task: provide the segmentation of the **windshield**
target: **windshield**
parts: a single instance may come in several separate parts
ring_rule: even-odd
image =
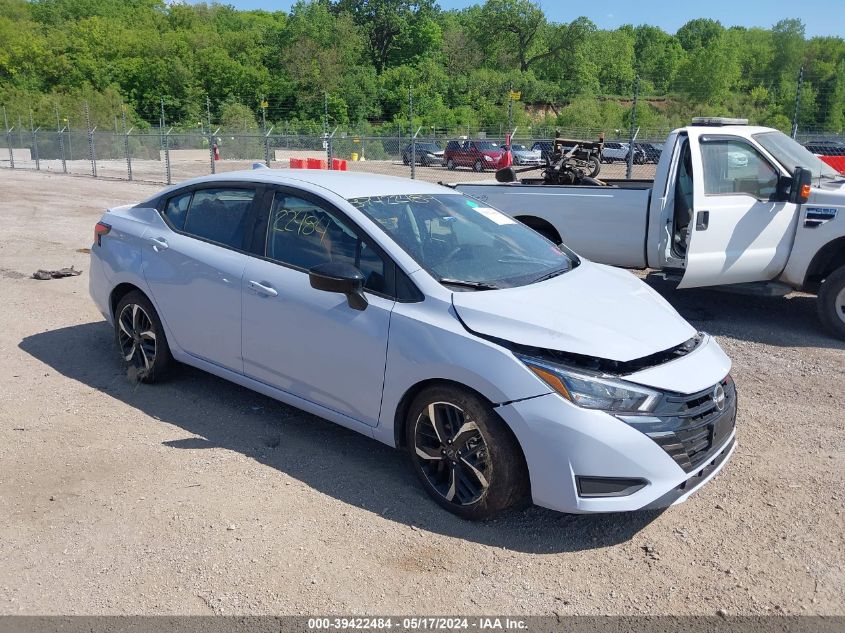
[[[496,143],[488,141],[476,141],[475,144],[478,149],[484,151],[493,151],[498,149],[498,145]]]
[[[821,160],[800,144],[780,131],[771,131],[752,135],[754,139],[791,173],[799,166],[810,170],[814,178],[822,176],[839,176],[838,172]]]
[[[416,146],[419,149],[430,151],[439,151],[440,149],[439,145],[432,143],[417,143]]]
[[[468,289],[488,289],[520,286],[566,272],[579,263],[576,255],[561,247],[556,246],[532,230],[508,216],[461,194],[438,194],[433,195],[381,196],[354,198],[349,201],[375,222],[424,269],[446,285],[466,285]]]

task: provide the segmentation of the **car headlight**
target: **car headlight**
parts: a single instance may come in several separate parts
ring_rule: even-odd
[[[484,158],[486,161],[491,162],[493,161],[493,158],[489,156],[485,155]]]
[[[597,409],[613,413],[642,414],[652,412],[660,401],[662,393],[621,380],[603,377],[593,374],[572,369],[530,357],[518,355],[517,358],[550,387],[563,397],[578,406],[589,409]]]

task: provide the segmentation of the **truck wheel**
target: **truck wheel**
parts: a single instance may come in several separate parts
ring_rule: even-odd
[[[441,506],[464,519],[476,520],[489,518],[525,500],[529,491],[529,477],[523,454],[514,435],[488,402],[470,391],[451,385],[426,388],[414,400],[409,409],[405,427],[407,449],[412,468],[428,494]]]
[[[588,161],[589,168],[590,170],[588,174],[589,176],[594,178],[599,174],[601,167],[600,161],[596,157],[591,157]]]
[[[820,288],[817,299],[817,306],[820,319],[832,334],[845,340],[845,265],[826,277]]]

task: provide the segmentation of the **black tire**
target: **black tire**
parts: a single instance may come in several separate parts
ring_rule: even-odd
[[[455,164],[453,159],[449,158],[447,161],[446,166],[448,170],[455,170]]]
[[[845,339],[845,266],[842,266],[826,277],[820,288],[817,299],[817,309],[820,320],[831,333],[841,339]]]
[[[153,383],[162,379],[172,363],[172,358],[161,321],[154,307],[147,297],[141,291],[132,291],[123,296],[117,305],[114,315],[115,339],[120,353],[131,377],[145,383]]]
[[[408,156],[407,155],[403,155],[402,160],[404,165],[406,165],[406,166],[410,164],[410,160]]]
[[[473,165],[473,170],[476,172],[482,172],[484,169],[483,163],[482,163],[481,159],[476,159],[476,160]]]
[[[591,157],[588,161],[589,168],[590,170],[588,174],[589,177],[596,177],[599,173],[601,169],[601,165],[599,160],[595,157]]]
[[[427,388],[415,398],[409,409],[405,427],[407,452],[411,466],[428,494],[441,506],[464,519],[477,520],[488,519],[525,501],[529,492],[529,478],[523,455],[516,439],[506,424],[485,400],[470,391],[452,385],[444,385]],[[434,408],[437,426],[430,424],[430,407]]]

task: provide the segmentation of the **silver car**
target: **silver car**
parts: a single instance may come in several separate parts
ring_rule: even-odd
[[[609,512],[666,506],[683,500],[717,473],[734,450],[735,388],[729,374],[730,362],[713,338],[697,332],[656,293],[630,273],[583,260],[506,215],[452,189],[416,180],[343,172],[263,169],[204,177],[169,188],[138,204],[109,209],[95,227],[90,269],[90,292],[100,311],[113,326],[120,357],[137,380],[150,384],[164,378],[175,360],[196,367],[404,450],[414,471],[431,498],[464,518],[486,518],[529,499],[540,505],[567,512]]]
[[[511,151],[514,164],[522,166],[535,165],[540,165],[544,163],[541,151],[538,149],[530,149],[526,146],[521,144],[511,144]]]

